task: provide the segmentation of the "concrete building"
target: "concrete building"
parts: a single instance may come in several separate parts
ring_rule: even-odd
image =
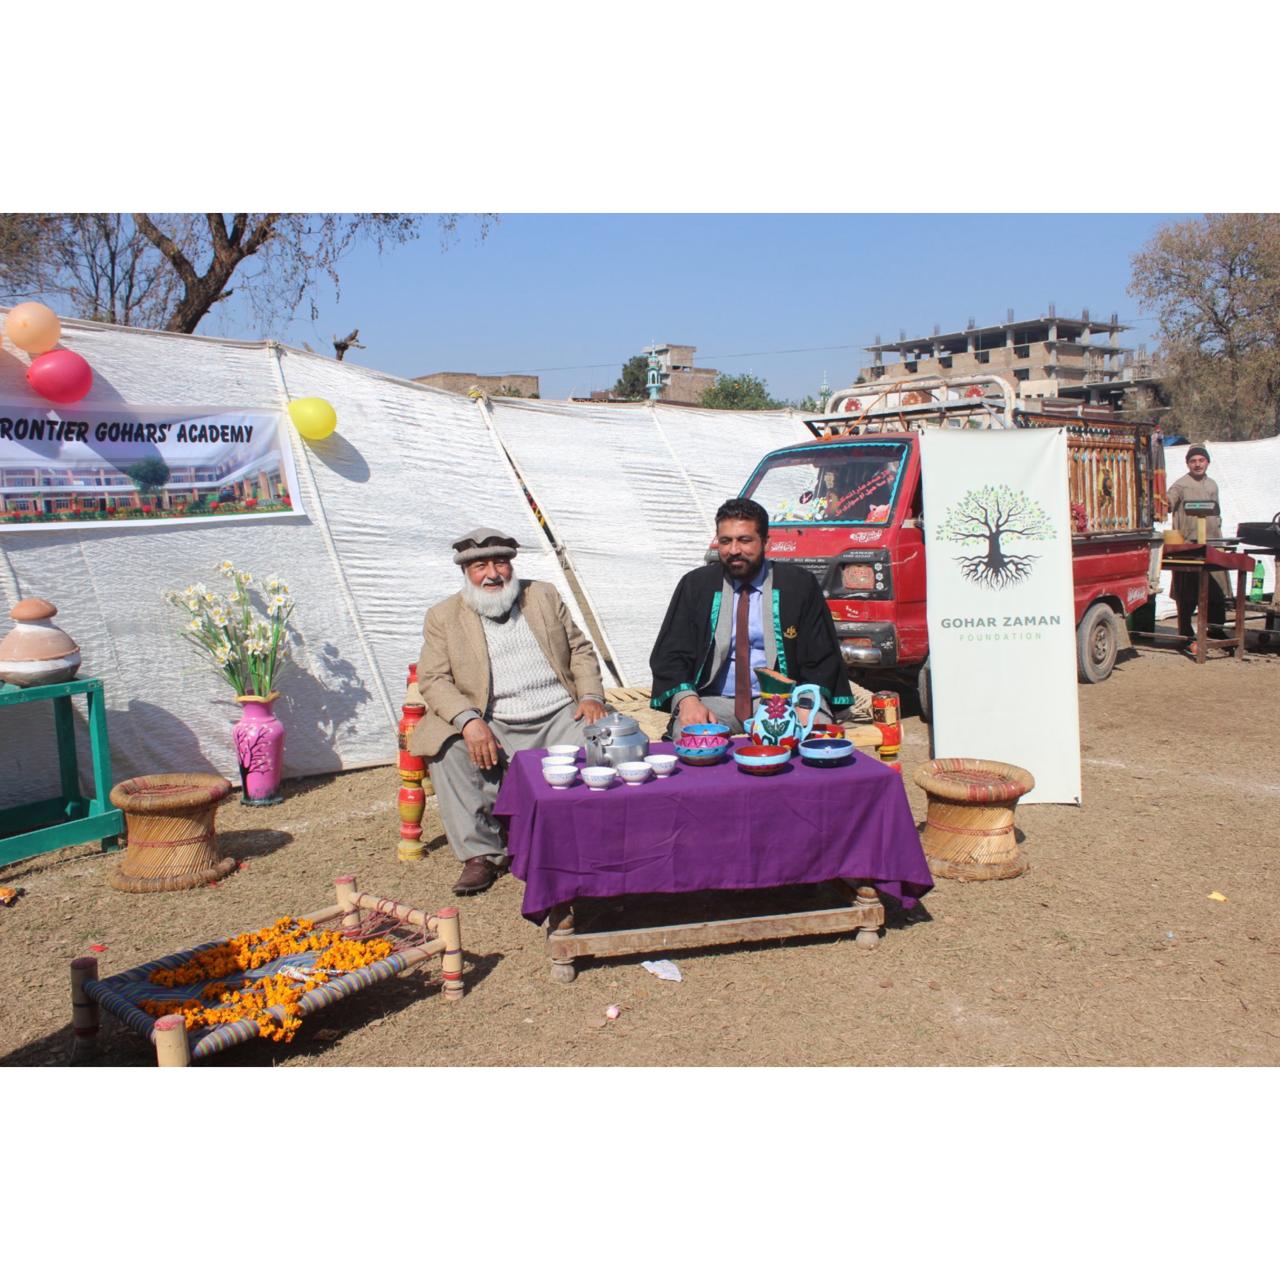
[[[659,400],[663,402],[676,402],[696,405],[700,403],[702,395],[714,385],[719,375],[719,370],[694,367],[693,358],[697,347],[677,344],[662,344],[644,348],[643,355],[657,355],[662,383]]]
[[[524,398],[540,398],[539,376],[524,374],[488,375],[460,372],[439,372],[415,378],[411,381],[465,395],[475,386],[489,396],[517,393]]]
[[[906,338],[905,333],[894,343],[877,342],[866,348],[874,362],[859,371],[865,381],[918,376],[960,377],[981,373],[996,374],[1010,381],[1022,398],[1128,408],[1151,399],[1157,381],[1143,348],[1135,361],[1133,349],[1119,345],[1113,340],[1130,326],[1120,324],[1114,312],[1106,322],[1094,321],[1086,309],[1079,317],[1058,317],[1051,303],[1045,316],[1016,322],[1011,310],[1003,324],[978,327],[971,318],[966,329],[943,334],[938,325],[928,337]]]

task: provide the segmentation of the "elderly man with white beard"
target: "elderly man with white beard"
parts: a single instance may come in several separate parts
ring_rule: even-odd
[[[446,836],[464,868],[452,891],[460,896],[484,891],[506,870],[503,831],[491,813],[507,760],[515,751],[583,740],[583,729],[605,713],[600,667],[589,639],[578,628],[552,584],[515,578],[511,562],[519,550],[516,539],[482,526],[452,542],[464,578],[459,592],[427,611],[423,627],[424,641],[417,665],[418,685],[427,708],[409,741],[409,750],[428,759]]]

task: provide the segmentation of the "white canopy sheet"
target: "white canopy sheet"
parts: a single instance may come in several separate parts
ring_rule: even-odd
[[[720,503],[739,492],[759,459],[771,449],[812,438],[797,411],[739,413],[664,406],[632,406],[503,400],[493,402],[490,412],[497,434],[546,518],[551,531],[567,550],[568,562],[598,620],[620,677],[625,685],[649,685],[649,653],[678,578],[702,562],[714,530],[714,514]]]
[[[520,574],[553,582],[574,608],[567,581],[481,411],[467,399],[332,360],[279,348],[63,320],[63,345],[84,355],[94,370],[94,388],[75,411],[153,405],[285,408],[289,399],[317,394],[336,406],[339,430],[329,440],[305,447],[290,429],[306,516],[169,526],[161,522],[83,529],[0,530],[0,631],[8,632],[7,612],[19,597],[42,596],[58,605],[58,619],[84,653],[81,674],[104,679],[115,779],[151,772],[209,770],[239,780],[228,728],[240,715],[230,690],[179,636],[181,617],[162,594],[198,580],[214,585],[224,558],[260,576],[281,575],[297,601],[293,658],[281,677],[279,713],[287,728],[286,774],[296,776],[390,762],[408,664],[417,658],[424,610],[457,589],[461,571],[451,562],[450,539],[482,522],[514,533],[521,541]],[[57,794],[57,762],[49,703],[7,708],[0,717],[0,808]],[[0,354],[0,396],[45,411],[24,380],[29,357],[6,343]],[[86,734],[78,731],[82,777],[88,782]]]

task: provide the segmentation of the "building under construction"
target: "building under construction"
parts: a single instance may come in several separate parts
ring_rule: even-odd
[[[977,327],[972,317],[963,331],[942,333],[937,325],[928,337],[908,338],[903,330],[897,342],[883,343],[878,334],[875,343],[866,348],[874,362],[859,371],[862,379],[876,382],[900,373],[904,378],[921,376],[962,377],[968,374],[995,374],[1005,377],[1025,400],[1061,402],[1151,411],[1156,401],[1156,381],[1144,348],[1134,349],[1116,344],[1115,338],[1129,327],[1120,323],[1114,312],[1105,323],[1091,319],[1088,309],[1078,317],[1058,317],[1051,303],[1045,316],[1016,322],[1011,309],[1004,324]]]

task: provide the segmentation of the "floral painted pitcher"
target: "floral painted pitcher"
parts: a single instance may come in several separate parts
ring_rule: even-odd
[[[756,744],[795,747],[808,736],[818,718],[821,702],[821,689],[813,684],[795,685],[788,694],[768,691],[766,681],[761,678],[761,700],[756,715],[746,722],[744,729]],[[799,701],[807,695],[810,699],[807,721],[801,719]]]

